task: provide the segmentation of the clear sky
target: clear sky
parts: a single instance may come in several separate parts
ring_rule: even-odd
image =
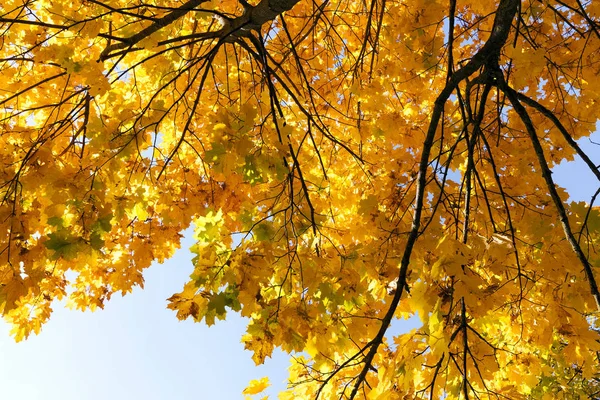
[[[163,265],[154,265],[145,273],[146,287],[123,298],[116,296],[109,302],[104,310],[84,313],[68,310],[57,304],[53,315],[40,334],[20,343],[15,343],[9,336],[9,326],[0,320],[0,398],[8,400],[142,400],[242,399],[241,391],[250,380],[269,375],[273,386],[268,392],[274,400],[276,391],[285,388],[289,355],[277,351],[263,366],[255,367],[250,352],[244,350],[240,339],[245,330],[246,321],[232,313],[224,320],[209,328],[204,325],[177,321],[174,312],[166,309],[166,298],[181,290],[192,269],[191,256],[188,250],[192,243],[188,234],[179,253]],[[570,192],[571,200],[587,202],[598,187],[595,177],[580,162],[563,164],[554,170],[553,178]],[[595,163],[600,163],[600,146],[594,144],[587,138],[579,141]],[[393,326],[396,332],[410,330],[417,322],[413,320]],[[600,134],[596,132],[594,141],[600,142]]]

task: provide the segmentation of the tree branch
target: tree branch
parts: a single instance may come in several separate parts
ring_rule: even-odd
[[[585,272],[590,287],[591,293],[595,300],[597,308],[600,312],[600,293],[590,264],[583,252],[572,231],[566,211],[563,202],[558,193],[551,175],[552,173],[546,161],[542,147],[533,124],[526,110],[519,100],[518,93],[507,84],[501,71],[498,69],[496,73],[499,89],[504,91],[516,112],[524,124],[535,151],[545,182],[556,209],[567,240],[581,263]]]
[[[263,0],[255,6],[248,5],[244,7],[244,13],[240,16],[233,18],[223,18],[223,27],[214,32],[204,32],[193,37],[210,38],[229,38],[224,41],[233,42],[239,38],[249,36],[252,30],[259,31],[262,25],[273,20],[282,13],[291,9],[300,0]],[[136,44],[142,40],[187,14],[189,12],[208,0],[190,0],[181,6],[158,20],[151,25],[128,38],[118,39],[120,42],[107,46],[100,56],[99,61],[104,61],[114,56],[116,51],[130,49]],[[190,36],[170,39],[159,44],[165,44],[180,40],[190,39],[191,37]]]
[[[119,43],[107,46],[101,54],[99,60],[100,61],[104,61],[109,58],[114,51],[133,47],[135,44],[154,33],[166,26],[174,22],[201,4],[209,0],[190,0],[181,6],[158,20],[151,25]]]
[[[379,347],[390,324],[400,301],[403,291],[407,287],[406,280],[410,259],[414,245],[419,235],[424,199],[427,172],[430,154],[439,122],[442,116],[445,103],[460,83],[486,64],[491,59],[497,62],[501,50],[508,38],[512,23],[520,3],[520,0],[501,0],[495,18],[490,38],[465,66],[452,75],[435,101],[430,122],[422,150],[419,168],[414,207],[415,211],[411,228],[401,262],[398,278],[398,287],[382,322],[380,330],[372,341],[368,352],[363,361],[364,365],[356,381],[349,398],[350,400],[354,399],[364,381]]]

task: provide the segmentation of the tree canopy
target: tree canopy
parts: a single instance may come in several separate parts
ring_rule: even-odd
[[[589,157],[576,142],[594,132],[600,113],[600,2],[589,0],[188,0],[2,0],[0,7],[0,309],[18,341],[39,330],[51,315],[53,301],[67,298],[70,305],[81,310],[100,308],[113,296],[143,285],[144,269],[173,255],[184,230],[194,225],[194,273],[167,302],[179,318],[212,324],[233,311],[251,319],[242,340],[258,365],[277,347],[293,355],[288,388],[279,398],[366,399],[594,399],[600,392],[599,266],[600,212],[593,206],[598,190],[588,203],[568,203],[568,194],[554,182],[551,169],[563,160],[581,159],[599,181],[581,183],[600,188],[599,156]],[[396,336],[387,334],[392,322],[416,315],[422,320],[422,328]],[[260,393],[268,381],[253,381],[244,392],[248,396]]]

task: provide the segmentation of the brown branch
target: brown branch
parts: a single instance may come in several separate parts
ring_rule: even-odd
[[[571,136],[565,127],[554,113],[535,100],[521,93],[516,93],[519,100],[535,109],[551,121],[559,130],[567,142],[576,152],[586,164],[600,182],[600,171],[599,169]]]
[[[400,301],[403,291],[407,287],[406,278],[413,248],[419,234],[424,201],[427,171],[429,163],[429,157],[434,141],[435,134],[442,115],[445,103],[460,83],[491,60],[497,61],[501,50],[508,38],[512,23],[520,3],[520,0],[501,0],[497,10],[490,38],[465,66],[452,75],[435,101],[430,122],[423,146],[419,167],[414,208],[415,210],[412,225],[401,262],[398,278],[398,287],[387,311],[382,321],[381,327],[374,339],[371,340],[369,351],[363,360],[364,364],[348,399],[354,399],[363,383],[370,368],[373,360],[388,328]]]
[[[67,74],[66,72],[61,72],[61,73],[48,77],[37,82],[5,99],[1,100],[0,101],[0,106],[1,106],[31,90],[35,89],[37,87]]]
[[[455,20],[456,8],[456,0],[450,0],[449,9],[449,13],[448,44],[448,56],[447,75],[448,79],[452,75],[454,63],[453,54]]]
[[[552,173],[548,165],[540,142],[536,132],[535,127],[529,116],[528,112],[521,103],[516,91],[510,87],[499,69],[496,74],[499,89],[506,94],[514,109],[524,124],[535,151],[545,182],[558,214],[566,238],[583,267],[585,273],[589,284],[591,293],[595,300],[597,308],[600,312],[600,293],[589,261],[584,254],[572,231],[566,211],[562,200],[559,195],[551,175]]]
[[[231,34],[236,37],[243,36],[247,36],[247,31],[254,30],[260,31],[261,26],[266,23],[273,20],[281,14],[292,9],[300,0],[263,0],[254,7],[248,5],[245,9],[244,15],[231,20],[228,27],[227,25],[224,29],[224,35],[228,35]]]
[[[151,25],[128,38],[122,40],[122,42],[113,44],[106,47],[101,54],[99,60],[104,61],[111,57],[111,53],[115,51],[130,48],[140,41],[180,18],[201,4],[209,0],[189,0],[180,7],[161,18]]]
[[[472,176],[475,169],[474,154],[474,150],[478,135],[481,131],[481,123],[483,119],[485,111],[485,105],[492,85],[486,84],[480,100],[479,108],[475,121],[468,121],[474,124],[472,135],[469,137],[467,131],[466,135],[468,156],[467,163],[467,168],[465,172],[466,188],[465,187],[464,224],[462,238],[463,243],[467,244],[470,218],[470,208],[472,185]]]
[[[160,45],[173,42],[179,40],[183,40],[195,38],[207,39],[208,38],[228,38],[226,42],[233,42],[241,37],[248,37],[252,30],[260,31],[260,29],[263,24],[273,20],[282,13],[291,9],[300,0],[263,0],[255,6],[250,6],[244,7],[244,12],[241,16],[233,18],[223,18],[224,26],[218,30],[213,32],[206,32],[168,40],[158,44]],[[107,46],[100,55],[99,61],[104,61],[118,54],[123,54],[131,50],[133,46],[145,38],[174,22],[185,15],[189,12],[208,0],[189,0],[180,7],[161,18],[156,20],[153,24],[133,35],[128,38],[117,39],[121,42]]]

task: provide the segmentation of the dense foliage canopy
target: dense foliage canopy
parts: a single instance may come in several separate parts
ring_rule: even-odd
[[[55,300],[65,298],[76,308],[94,310],[115,295],[143,285],[143,269],[174,254],[183,230],[195,226],[194,271],[182,290],[168,300],[177,317],[212,323],[233,311],[251,319],[243,341],[259,364],[277,347],[293,354],[288,390],[279,398],[458,399],[564,399],[593,398],[600,392],[599,329],[600,212],[590,203],[567,203],[568,195],[554,183],[551,168],[564,160],[582,159],[600,181],[599,161],[583,153],[576,141],[593,133],[600,114],[600,2],[589,0],[187,0],[1,0],[0,15],[0,312],[12,323],[17,340],[39,332]],[[392,321],[418,314],[423,328],[394,337],[386,334]],[[267,381],[252,382],[245,395],[259,394]]]

